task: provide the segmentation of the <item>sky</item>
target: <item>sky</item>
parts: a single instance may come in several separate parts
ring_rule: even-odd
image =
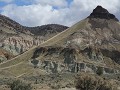
[[[59,24],[67,26],[71,26],[77,22],[87,17],[93,10],[97,5],[100,5],[107,9],[109,12],[114,14],[120,21],[120,0],[0,0],[0,13],[3,15],[7,16],[21,24],[25,26],[29,26],[31,27],[35,26],[39,26],[47,24]]]

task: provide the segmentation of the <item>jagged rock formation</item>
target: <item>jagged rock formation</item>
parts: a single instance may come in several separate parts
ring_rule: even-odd
[[[60,32],[64,30],[69,27],[60,25],[54,24],[45,25],[37,27],[29,27],[23,26],[7,17],[2,15],[0,15],[0,48],[1,48],[13,54],[13,56],[16,55],[18,55],[30,49],[31,47],[39,45],[43,42]],[[1,50],[0,52],[2,52]],[[4,58],[6,58],[5,56]]]
[[[115,17],[116,16],[108,12],[108,10],[107,10],[101,6],[97,6],[90,15],[89,18],[95,18],[108,19],[109,20],[110,19],[114,19],[116,21],[120,21]]]

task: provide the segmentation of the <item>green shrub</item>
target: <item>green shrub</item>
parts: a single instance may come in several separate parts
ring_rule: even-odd
[[[102,67],[98,67],[96,73],[96,74],[100,76],[101,75],[103,74],[103,68]]]
[[[30,62],[34,65],[34,68],[37,68],[37,66],[39,62],[39,61],[35,59]]]
[[[19,80],[16,80],[11,83],[9,85],[11,89],[12,90],[32,90],[31,84],[28,84]]]

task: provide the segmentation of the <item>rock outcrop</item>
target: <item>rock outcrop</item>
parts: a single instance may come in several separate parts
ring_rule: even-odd
[[[97,6],[90,15],[89,18],[95,18],[108,19],[106,20],[112,19],[116,21],[120,21],[115,17],[116,16],[112,14],[108,12],[109,11],[101,6]]]
[[[83,72],[96,73],[99,67],[102,68],[103,68],[103,73],[106,74],[106,73],[109,74],[114,74],[119,73],[119,70],[115,69],[114,66],[115,65],[109,65],[110,63],[109,64],[110,60],[112,63],[112,59],[110,59],[108,63],[104,57],[104,53],[108,54],[107,53],[101,50],[102,51],[92,50],[92,48],[87,48],[83,50],[79,50],[70,48],[56,47],[42,47],[39,49],[37,49],[32,58],[31,62],[34,67],[34,68],[38,68],[43,69],[50,73],[64,73],[66,72],[77,73],[82,71]]]
[[[73,73],[83,72],[92,73],[96,73],[98,69],[98,68],[102,68],[103,72],[103,74],[116,74],[120,73],[117,69],[110,68],[97,66],[95,65],[88,64],[83,62],[84,63],[80,62],[82,63],[75,62],[70,64],[68,62],[68,64],[52,61],[39,61],[41,62],[37,61],[39,62],[35,67],[33,63],[34,68],[37,68],[42,69],[47,71],[47,72],[52,74],[53,73],[68,73],[66,72],[70,73],[68,72]],[[34,60],[33,61],[34,63]]]
[[[16,36],[12,36],[8,38],[6,38],[2,44],[2,48],[12,53],[14,54],[12,55],[17,55],[22,53],[30,49],[31,47],[39,45],[41,43],[45,41],[39,38],[40,39],[36,38],[38,39],[35,39],[32,37],[26,35],[25,37]]]

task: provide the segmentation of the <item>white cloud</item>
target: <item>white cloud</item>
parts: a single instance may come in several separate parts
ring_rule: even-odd
[[[93,10],[97,5],[100,5],[112,12],[115,13],[120,9],[120,6],[119,8],[120,5],[119,6],[120,1],[120,0],[91,0],[93,1],[89,0],[74,0],[72,5],[75,7],[81,7],[82,10],[89,11]]]
[[[67,5],[67,1],[65,0],[36,0],[33,2],[38,3],[42,5],[48,5],[60,7],[66,7]]]
[[[49,5],[43,6],[40,4],[36,4],[25,6],[17,6],[13,4],[9,4],[11,5],[8,5],[3,8],[4,10],[2,13],[2,14],[10,17],[15,20],[16,20],[24,25],[30,26],[34,26],[50,23],[60,23],[58,24],[65,22],[63,23],[67,22],[63,20],[65,20],[64,18],[66,14],[62,13],[64,9],[62,10],[55,10],[52,8],[53,7]]]
[[[18,6],[14,4],[9,4],[3,8],[2,14],[3,14],[10,17],[15,20],[24,25],[31,26],[37,26],[45,24],[54,23],[65,25],[71,26],[71,25],[80,20],[87,17],[97,5],[100,5],[107,9],[111,12],[113,13],[117,13],[117,16],[120,9],[120,7],[119,5],[120,1],[118,0],[98,0],[100,1],[96,0],[73,0],[73,1],[70,6],[71,7],[67,7],[67,3],[66,0],[51,0],[51,3],[50,0],[29,0],[34,3],[31,5]],[[53,6],[56,6],[60,8],[58,9],[53,9]]]
[[[0,2],[2,2],[9,3],[13,1],[14,0],[0,0]]]

